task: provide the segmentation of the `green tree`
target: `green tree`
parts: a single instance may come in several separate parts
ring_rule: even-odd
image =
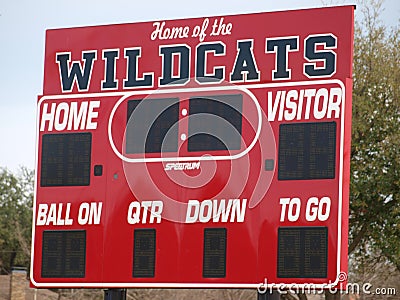
[[[400,271],[400,136],[400,64],[400,50],[399,27],[390,30],[380,22],[380,17],[382,1],[370,1],[363,9],[363,20],[361,24],[356,24],[355,35],[354,61],[353,104],[352,149],[351,168],[350,219],[350,237],[349,252],[365,249],[363,245],[368,244],[376,251],[382,254]]]
[[[21,266],[28,267],[30,259],[30,250],[32,214],[33,186],[33,172],[25,168],[21,168],[17,176],[5,169],[0,168],[0,273],[9,273],[13,266]]]
[[[354,46],[353,83],[353,98],[351,170],[349,253],[354,257],[352,267],[356,273],[367,264],[370,269],[376,268],[378,263],[388,270],[392,265],[400,273],[400,98],[400,30],[398,26],[390,29],[381,22],[382,0],[367,0],[361,2],[361,9],[362,21],[355,23]],[[333,295],[326,291],[324,299],[341,299],[339,294]],[[306,299],[306,295],[297,295],[298,299]],[[285,299],[295,300],[295,296],[286,296]]]

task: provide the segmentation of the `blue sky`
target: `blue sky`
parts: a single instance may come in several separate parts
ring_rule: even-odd
[[[34,1],[22,0],[2,0],[0,6],[0,167],[5,167],[15,172],[19,166],[25,166],[31,169],[35,168],[36,106],[37,96],[42,93],[43,77],[45,34],[45,29],[56,28],[148,21],[157,20],[259,12],[318,7],[328,3],[349,4],[355,4],[357,1],[301,0],[283,0],[279,1],[265,0],[244,1],[234,0],[227,1],[207,0],[192,2],[179,0],[161,1],[152,0],[140,1],[118,0],[109,1],[101,0],[71,0],[67,1],[41,0]],[[400,0],[384,0],[382,19],[389,26],[393,26],[399,23],[400,9]],[[362,5],[357,5],[356,18],[361,18]]]

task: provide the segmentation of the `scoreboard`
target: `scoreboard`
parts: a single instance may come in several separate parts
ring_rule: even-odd
[[[31,281],[35,287],[126,287],[234,287],[251,288],[267,285],[271,287],[311,283],[324,288],[336,286],[347,271],[347,246],[351,118],[352,64],[354,6],[324,8],[123,24],[47,30],[46,39],[43,94],[37,98],[37,159],[32,242]]]

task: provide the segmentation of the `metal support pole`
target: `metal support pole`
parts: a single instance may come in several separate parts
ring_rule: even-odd
[[[105,290],[104,291],[104,300],[126,300],[126,289],[107,289]]]
[[[275,290],[271,291],[272,290],[266,290],[266,292],[264,293],[257,292],[258,295],[257,300],[279,300],[280,298],[280,294],[276,291]]]

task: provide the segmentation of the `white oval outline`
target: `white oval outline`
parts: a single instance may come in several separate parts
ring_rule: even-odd
[[[134,92],[127,94],[120,98],[114,106],[110,114],[108,124],[108,136],[110,145],[114,153],[122,160],[129,163],[158,162],[192,161],[227,160],[232,160],[240,158],[250,152],[257,142],[261,133],[262,123],[262,111],[257,99],[251,91],[241,86],[220,86],[216,87],[206,87],[184,88],[177,89],[155,90],[144,92]],[[120,104],[128,98],[135,95],[151,94],[189,93],[187,92],[208,92],[212,91],[235,90],[235,89],[240,90],[248,95],[253,101],[256,106],[258,118],[258,126],[254,138],[248,147],[241,152],[234,155],[214,156],[201,156],[187,157],[183,156],[173,157],[141,158],[129,158],[120,153],[116,147],[113,140],[111,131],[112,123],[115,113]]]

